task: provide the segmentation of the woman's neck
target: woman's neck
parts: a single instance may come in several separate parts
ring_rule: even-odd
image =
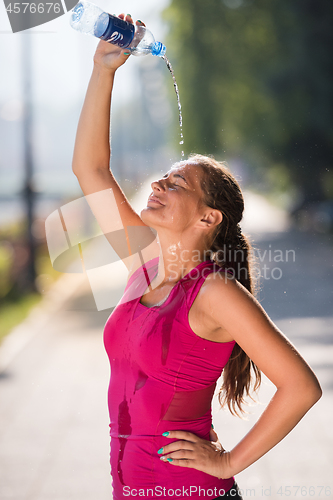
[[[158,241],[160,248],[160,252],[157,278],[160,283],[173,282],[177,282],[200,263],[209,259],[210,254],[204,246],[202,242],[186,241],[184,237],[178,238],[174,238],[172,242],[170,242],[170,237],[164,239],[163,237],[158,236]]]

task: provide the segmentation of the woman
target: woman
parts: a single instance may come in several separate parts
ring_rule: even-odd
[[[243,209],[243,198],[238,184],[225,167],[210,158],[197,155],[175,165],[159,180],[152,183],[152,193],[140,217],[133,210],[109,169],[110,150],[109,133],[111,95],[115,72],[128,59],[129,53],[101,40],[94,55],[94,67],[79,123],[74,151],[73,168],[85,195],[112,189],[127,237],[131,228],[146,230],[153,227],[159,237],[146,245],[128,240],[129,256],[123,260],[130,272],[124,296],[105,325],[105,345],[111,362],[111,377],[109,393],[112,474],[115,500],[134,496],[194,498],[240,498],[234,476],[260,458],[287,435],[321,395],[319,383],[311,369],[265,313],[253,296],[248,261],[249,246],[239,227]],[[258,387],[261,371],[275,384],[277,391],[255,426],[231,451],[224,451],[211,427],[211,401],[218,378],[223,368],[224,381],[220,397],[234,413],[241,409],[244,396],[249,394],[251,370]],[[104,213],[105,218],[112,218],[114,214]],[[125,20],[133,22],[128,14]]]

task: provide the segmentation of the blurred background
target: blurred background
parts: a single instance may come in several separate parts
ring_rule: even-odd
[[[324,442],[333,444],[333,436],[328,423],[332,405],[332,353],[333,111],[333,4],[325,0],[194,0],[113,0],[97,0],[97,5],[113,14],[130,13],[134,19],[142,19],[158,40],[164,42],[178,82],[183,115],[184,146],[179,146],[180,134],[177,104],[170,73],[161,58],[132,58],[117,73],[112,106],[112,171],[137,209],[145,205],[151,179],[168,170],[173,162],[190,153],[212,154],[219,160],[226,160],[244,189],[247,205],[243,227],[257,244],[260,265],[279,266],[284,275],[261,279],[259,298],[266,310],[288,335],[319,374],[329,396],[308,423],[307,434],[319,462],[315,475],[308,475],[310,456],[303,452],[290,477],[302,480],[308,496],[321,498],[329,494],[310,493],[309,487],[323,484],[329,489],[327,465],[333,457]],[[3,481],[0,498],[31,499],[110,498],[109,477],[106,485],[105,413],[101,418],[100,442],[96,438],[96,454],[103,450],[100,461],[85,441],[93,462],[77,463],[77,450],[83,434],[78,434],[78,421],[89,436],[96,427],[96,408],[104,396],[108,368],[101,345],[101,328],[111,310],[98,313],[85,276],[65,275],[52,269],[45,240],[45,219],[57,208],[83,195],[70,167],[77,125],[92,67],[92,59],[98,40],[70,29],[68,13],[44,25],[13,35],[4,4],[0,4],[0,229],[0,343],[0,385],[4,403],[1,415]],[[66,426],[76,438],[65,443],[48,486],[40,483],[53,462],[47,431],[37,434],[49,418],[57,430],[51,441],[57,444]],[[271,473],[267,465],[244,477],[245,483],[258,488],[258,497],[266,496],[258,487],[276,484],[274,472],[284,464],[279,451],[272,451]],[[71,407],[72,393],[79,388],[80,371],[88,367],[89,380],[82,394],[81,418]],[[55,415],[51,409],[46,410],[41,377],[52,385],[61,410]],[[85,329],[82,364],[73,361],[80,329]],[[95,482],[76,488],[73,478],[80,475],[84,466]],[[20,413],[19,399],[37,388],[24,413]],[[49,351],[47,340],[60,356],[39,364]],[[15,479],[15,468],[19,462],[24,480],[20,488]],[[279,262],[268,255],[269,250],[281,251]],[[302,443],[302,430],[296,432],[294,447]],[[26,444],[26,453],[19,452],[18,438]],[[293,250],[297,259],[286,260],[286,251]],[[95,497],[93,485],[104,485]],[[57,365],[62,367],[62,376],[57,381]],[[56,484],[57,473],[67,480]],[[37,462],[26,468],[33,454]],[[31,382],[26,375],[37,370]]]
[[[197,152],[210,154],[227,161],[242,183],[242,187],[262,194],[290,214],[296,228],[324,233],[333,230],[332,115],[332,4],[326,1],[265,2],[258,0],[212,0],[201,2],[144,1],[140,2],[129,1],[99,2],[101,7],[116,13],[129,10],[134,18],[142,17],[158,39],[165,41],[178,83],[183,111],[185,153]],[[69,27],[69,13],[44,25],[12,35],[4,6],[1,6],[0,55],[2,74],[0,85],[0,305],[2,314],[19,300],[24,310],[58,276],[50,267],[45,244],[44,220],[56,207],[81,195],[76,177],[71,172],[71,161],[77,124],[92,67],[92,58],[98,40],[77,33]],[[134,58],[118,72],[113,101],[112,138],[112,169],[128,196],[132,196],[149,175],[165,171],[173,161],[180,159],[178,113],[171,77],[163,61],[154,57]]]
[[[69,26],[69,13],[44,25],[12,35],[4,4],[1,4],[0,37],[0,58],[3,76],[0,83],[0,299],[1,333],[7,331],[18,318],[59,275],[50,267],[48,253],[45,246],[44,218],[64,203],[82,195],[76,177],[72,174],[71,163],[77,125],[92,67],[92,59],[98,40],[78,33]],[[131,63],[122,69],[115,87],[113,102],[113,114],[115,126],[112,130],[113,144],[112,168],[129,197],[150,172],[156,172],[170,164],[170,157],[179,158],[176,152],[178,129],[173,126],[173,110],[176,106],[169,90],[171,83],[165,64],[159,59],[138,60],[132,57]],[[160,15],[168,2],[160,2],[157,9],[152,1],[143,2],[142,7],[132,0],[124,5],[121,1],[99,3],[102,8],[118,14],[126,7],[136,19],[143,16],[153,31],[165,40],[167,28]]]

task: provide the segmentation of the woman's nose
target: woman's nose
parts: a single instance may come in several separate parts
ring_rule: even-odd
[[[155,189],[159,191],[163,191],[164,189],[164,187],[161,181],[162,180],[157,180],[159,181],[153,181],[151,184],[151,188],[154,190]]]

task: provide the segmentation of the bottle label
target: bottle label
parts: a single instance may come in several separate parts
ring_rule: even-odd
[[[128,47],[132,41],[134,36],[135,28],[132,24],[113,16],[109,14],[109,23],[107,28],[103,35],[100,38],[103,40],[123,48]]]

